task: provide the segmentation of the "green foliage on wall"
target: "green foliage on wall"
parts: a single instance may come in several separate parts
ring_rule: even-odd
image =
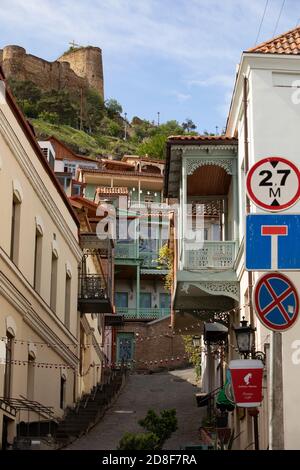
[[[168,272],[169,273],[165,276],[165,280],[164,284],[166,289],[170,291],[172,290],[173,282],[174,267],[173,264],[174,255],[172,251],[169,247],[168,244],[164,244],[159,251],[159,255],[158,260],[160,267],[161,268],[165,269],[167,266]]]
[[[195,369],[196,379],[198,380],[200,379],[201,371],[201,357],[200,350],[199,348],[194,346],[193,343],[193,336],[189,335],[183,335],[182,337],[184,342],[185,350],[188,356],[189,360],[193,365]]]

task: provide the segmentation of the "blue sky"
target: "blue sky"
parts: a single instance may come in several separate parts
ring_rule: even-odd
[[[215,131],[217,125],[221,130],[225,123],[234,81],[235,71],[243,50],[254,46],[266,0],[28,0],[1,0],[0,16],[1,34],[0,48],[8,44],[22,45],[28,52],[54,61],[69,45],[72,40],[82,45],[92,45],[101,47],[103,52],[106,98],[114,97],[121,103],[129,118],[136,115],[149,120],[156,120],[159,110],[161,122],[176,118],[180,123],[189,117],[197,124],[199,133],[204,130]],[[276,33],[279,34],[295,27],[300,16],[300,0],[286,0]],[[269,0],[265,18],[258,43],[272,37],[283,0]]]

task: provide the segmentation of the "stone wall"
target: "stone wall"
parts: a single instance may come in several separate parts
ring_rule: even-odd
[[[185,366],[189,363],[187,362],[183,340],[181,336],[172,334],[170,326],[171,319],[168,317],[163,319],[150,322],[151,323],[139,322],[126,322],[123,327],[117,327],[117,333],[134,333],[136,341],[134,347],[134,368],[137,370],[153,371],[159,369],[173,369]]]
[[[102,52],[100,48],[94,47],[79,48],[69,53],[64,54],[57,60],[53,62],[49,62],[45,60],[27,53],[25,49],[19,46],[11,45],[13,46],[5,46],[0,52],[0,64],[7,78],[11,77],[21,81],[24,80],[29,80],[36,84],[39,88],[45,91],[58,90],[66,89],[72,93],[80,93],[80,89],[95,88],[103,98],[104,95],[103,82]]]

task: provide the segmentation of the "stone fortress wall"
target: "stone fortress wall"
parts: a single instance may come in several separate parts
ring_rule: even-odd
[[[75,48],[65,53],[54,62],[50,62],[30,54],[27,54],[25,48],[15,45],[9,45],[0,50],[0,64],[7,79],[10,77],[20,80],[30,80],[43,90],[46,91],[67,89],[71,92],[77,92],[81,89],[93,88],[104,98],[103,72],[102,59],[102,52],[100,48],[91,46]]]

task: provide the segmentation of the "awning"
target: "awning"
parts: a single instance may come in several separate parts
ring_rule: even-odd
[[[226,380],[224,385],[220,390],[217,396],[216,400],[216,404],[217,408],[222,409],[222,408],[226,410],[227,411],[233,411],[235,407],[234,399],[232,390],[231,379],[230,371],[228,369],[226,375]]]

